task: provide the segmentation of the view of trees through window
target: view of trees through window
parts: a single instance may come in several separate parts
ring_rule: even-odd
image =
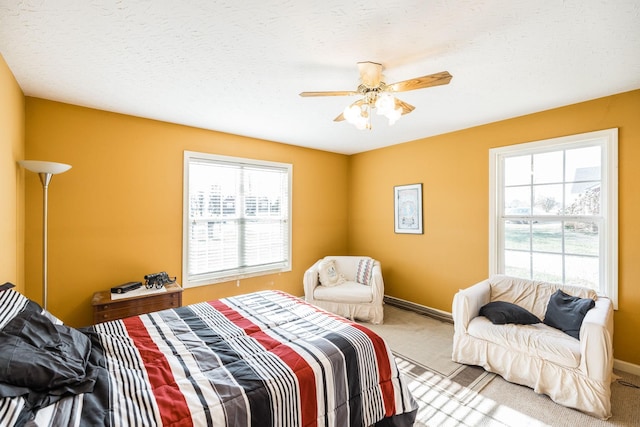
[[[504,274],[566,284],[587,286],[595,289],[599,289],[600,267],[600,191],[602,179],[601,166],[601,145],[582,147],[504,157],[504,189],[502,222],[504,255]]]
[[[585,286],[594,289],[601,295],[611,298],[617,310],[618,287],[618,128],[607,129],[493,148],[489,150],[490,173],[489,274],[501,274],[567,285]]]

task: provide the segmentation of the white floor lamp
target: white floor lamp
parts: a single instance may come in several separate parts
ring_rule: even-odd
[[[18,163],[28,170],[39,174],[40,180],[43,186],[43,308],[47,310],[47,279],[48,275],[47,268],[47,256],[48,228],[47,224],[48,212],[48,186],[53,175],[63,173],[72,167],[67,164],[44,161],[30,160],[23,160]]]

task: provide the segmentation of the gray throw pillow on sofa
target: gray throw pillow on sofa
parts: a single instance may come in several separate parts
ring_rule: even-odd
[[[593,299],[571,296],[558,289],[550,298],[547,308],[544,320],[544,324],[561,330],[574,338],[579,339],[579,333],[584,318],[588,311],[596,305]]]
[[[540,323],[540,320],[533,314],[524,308],[512,303],[504,301],[493,301],[481,307],[479,314],[486,317],[494,324],[533,324]]]

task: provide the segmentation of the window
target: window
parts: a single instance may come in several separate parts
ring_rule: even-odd
[[[610,298],[617,309],[617,248],[618,244],[617,157],[617,129],[600,131],[498,148],[490,149],[490,274],[504,274],[536,280],[589,287]]]
[[[191,152],[184,153],[183,256],[183,284],[187,287],[291,270],[291,245],[290,204],[292,165]]]

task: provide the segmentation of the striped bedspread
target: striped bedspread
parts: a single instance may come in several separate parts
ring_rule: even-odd
[[[417,407],[396,367],[394,359],[384,341],[369,329],[322,311],[288,294],[277,291],[263,291],[95,325],[87,330],[93,341],[93,358],[103,369],[94,391],[58,404],[57,414],[47,408],[40,411],[37,420],[64,415],[66,424],[59,418],[54,425],[162,426],[371,426],[384,419],[385,425],[412,425]]]

